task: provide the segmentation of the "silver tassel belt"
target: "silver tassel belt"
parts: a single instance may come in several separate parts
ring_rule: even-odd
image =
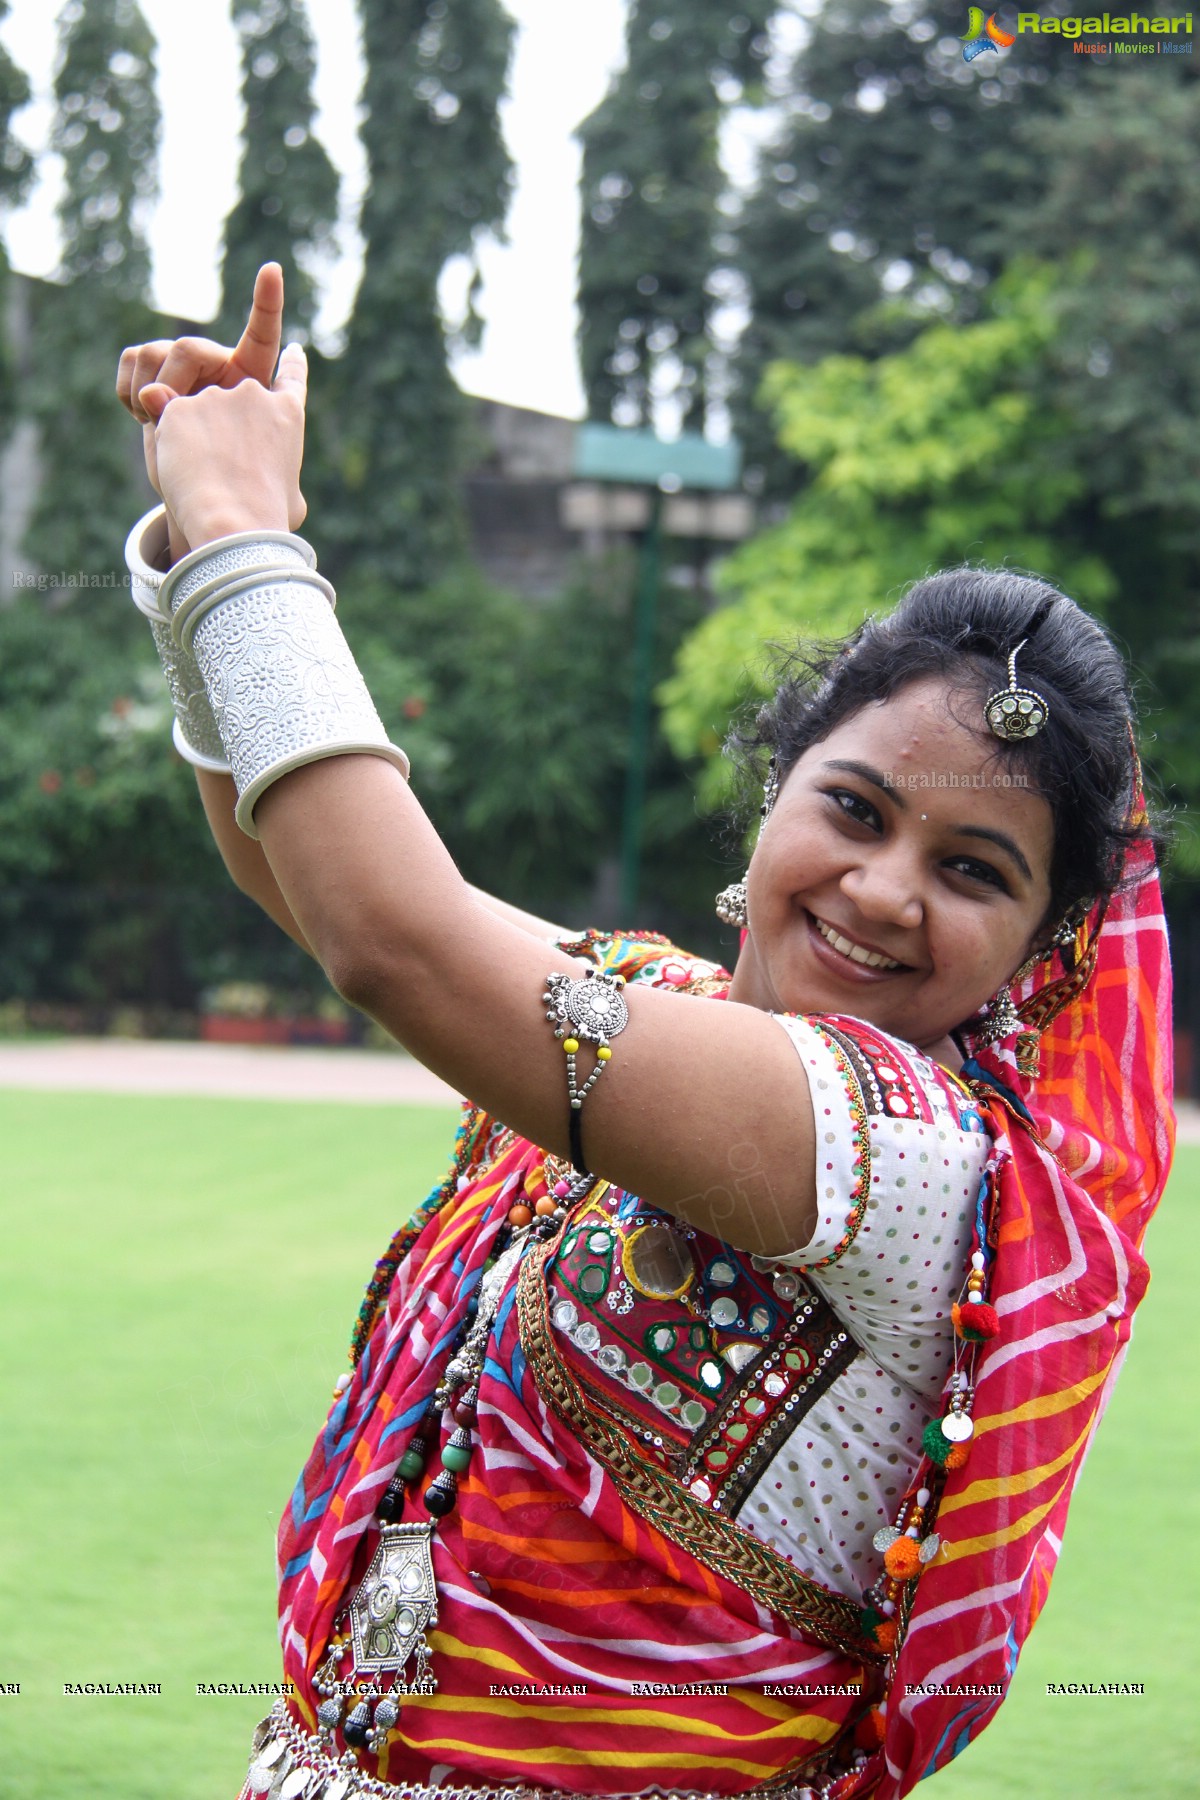
[[[595,1797],[523,1784],[498,1786],[395,1784],[383,1783],[361,1769],[350,1750],[338,1759],[330,1755],[317,1740],[295,1723],[281,1698],[255,1730],[249,1774],[242,1794],[253,1800],[368,1800],[599,1800]],[[693,1790],[657,1788],[607,1800],[730,1800],[725,1796]],[[751,1791],[772,1796],[772,1800],[820,1800],[820,1790],[807,1786],[773,1786]]]

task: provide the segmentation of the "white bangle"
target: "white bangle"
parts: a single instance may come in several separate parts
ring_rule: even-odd
[[[408,777],[410,762],[402,750],[391,744],[330,604],[328,585],[308,569],[271,567],[282,534],[248,534],[216,542],[179,565],[188,579],[184,590],[173,580],[164,585],[163,597],[182,621],[182,640],[200,670],[238,790],[235,820],[248,836],[257,837],[252,811],[263,792],[284,774],[330,756],[365,753],[384,757]],[[204,604],[186,609],[189,596],[204,589]]]
[[[171,734],[176,748],[188,762],[207,770],[229,773],[229,767],[200,673],[193,657],[178,644],[172,633],[170,617],[160,607],[160,593],[167,574],[165,566],[169,551],[168,530],[165,506],[157,506],[142,517],[128,536],[125,553],[133,601],[148,621],[166,680],[175,717]]]

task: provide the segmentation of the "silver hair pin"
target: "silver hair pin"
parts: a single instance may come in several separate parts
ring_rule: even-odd
[[[988,727],[995,736],[1007,742],[1029,739],[1036,735],[1047,722],[1050,710],[1047,701],[1036,690],[1017,688],[1015,672],[1016,657],[1029,640],[1025,637],[1008,656],[1009,687],[993,692],[985,701],[984,710]]]

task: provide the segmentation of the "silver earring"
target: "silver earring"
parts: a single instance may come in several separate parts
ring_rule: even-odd
[[[744,929],[748,923],[746,882],[744,878],[724,888],[717,896],[715,904],[716,917],[724,923]]]
[[[748,922],[746,878],[725,887],[717,896],[715,904],[716,917],[723,922],[745,930]],[[778,795],[780,784],[778,757],[773,753],[769,760],[760,813],[760,827],[770,815]]]
[[[988,1046],[998,1043],[1022,1030],[1023,1024],[1014,1006],[1010,987],[1006,982],[988,1004],[988,1010],[982,1025],[975,1035],[979,1045]]]

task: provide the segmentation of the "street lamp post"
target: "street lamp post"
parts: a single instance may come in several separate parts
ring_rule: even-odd
[[[694,522],[697,501],[684,490],[730,494],[738,487],[742,454],[736,440],[714,445],[695,434],[684,434],[674,441],[662,441],[652,432],[587,422],[576,433],[573,475],[576,483],[598,483],[640,491],[643,532],[638,567],[632,654],[631,694],[621,838],[620,909],[628,926],[635,922],[640,874],[646,775],[652,713],[652,687],[656,616],[664,536],[671,536],[674,522],[691,537],[707,535]],[[713,514],[709,536],[745,535],[745,522],[729,531]],[[741,521],[749,510],[748,501],[735,515]]]

